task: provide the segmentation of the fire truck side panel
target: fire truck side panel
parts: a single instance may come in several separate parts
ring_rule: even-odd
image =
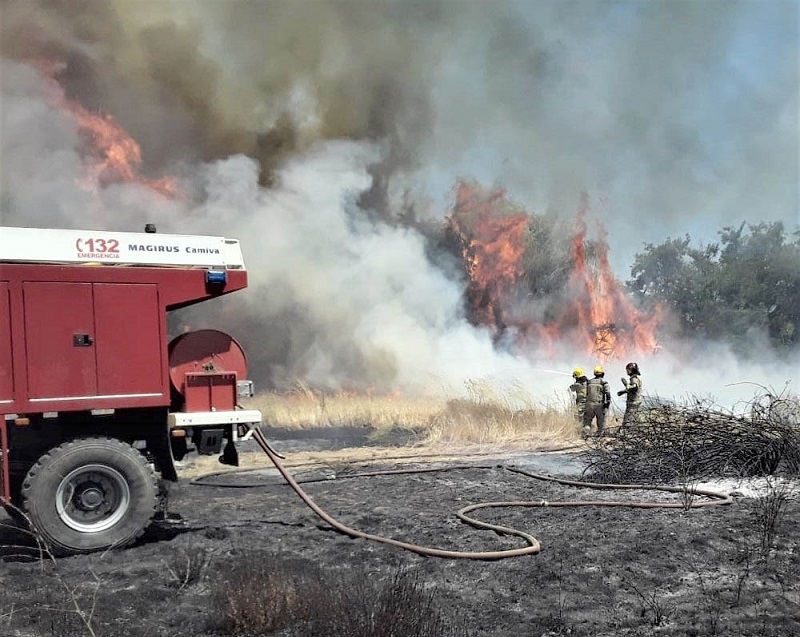
[[[10,307],[9,294],[9,286],[7,281],[0,281],[0,407],[5,403],[9,403],[13,399],[14,381],[14,371],[12,366],[11,343]]]
[[[28,388],[28,398],[33,401],[51,400],[58,401],[68,398],[93,396],[97,395],[97,381],[94,339],[95,330],[92,303],[92,285],[87,283],[37,282],[24,282],[23,287],[25,326],[25,360],[27,364]],[[82,345],[77,340],[86,340]]]
[[[94,285],[94,294],[98,395],[162,394],[165,383],[162,345],[166,340],[161,319],[164,313],[159,305],[157,285],[151,284],[111,284],[99,283]]]
[[[247,287],[246,271],[228,271],[225,284],[207,284],[205,269],[23,264],[4,264],[2,270],[5,308],[0,301],[0,313],[10,316],[10,321],[0,323],[0,354],[10,346],[11,357],[0,355],[0,407],[3,413],[25,414],[87,410],[169,407],[171,399],[168,371],[166,312]]]

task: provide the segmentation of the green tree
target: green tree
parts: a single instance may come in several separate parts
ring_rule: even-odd
[[[738,351],[746,351],[754,342],[754,330],[766,333],[772,346],[779,350],[788,351],[800,343],[800,231],[788,237],[782,222],[724,227],[719,233],[720,242],[699,248],[692,248],[690,236],[679,239],[669,239],[660,245],[646,244],[644,252],[636,254],[627,288],[645,304],[663,303],[677,319],[680,336],[700,336],[731,343]]]

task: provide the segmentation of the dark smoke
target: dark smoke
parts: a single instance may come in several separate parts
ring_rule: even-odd
[[[197,323],[219,319],[236,329],[262,385],[281,386],[297,378],[325,386],[458,387],[469,377],[524,378],[531,365],[493,349],[490,335],[473,327],[464,317],[461,274],[436,250],[443,219],[452,205],[452,187],[461,176],[503,186],[531,212],[573,219],[585,191],[603,203],[591,211],[608,229],[611,256],[622,277],[635,249],[686,232],[712,241],[721,225],[781,219],[790,227],[798,222],[798,8],[794,2],[539,2],[431,0],[288,2],[281,0],[107,0],[1,0],[0,11],[2,106],[0,220],[7,225],[136,229],[153,220],[161,230],[229,235],[242,239],[253,282],[249,292],[184,319]],[[108,113],[141,144],[145,177],[178,176],[189,198],[170,202],[138,184],[107,184],[98,199],[74,186],[84,169],[76,125],[50,98],[59,91],[94,112]],[[550,368],[569,370],[579,356],[566,345]],[[551,393],[550,377],[536,380],[538,394]]]

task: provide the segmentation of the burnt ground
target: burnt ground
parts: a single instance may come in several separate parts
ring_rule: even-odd
[[[171,489],[167,504],[167,520],[155,521],[137,544],[124,550],[58,559],[39,558],[30,537],[0,518],[0,636],[208,636],[246,633],[247,618],[225,605],[226,590],[251,601],[275,594],[275,573],[290,581],[307,606],[314,606],[323,588],[349,587],[349,605],[399,578],[411,578],[423,597],[409,601],[415,613],[440,619],[439,628],[426,632],[330,630],[330,635],[458,635],[510,637],[550,635],[800,635],[800,502],[789,499],[776,527],[765,523],[765,498],[754,498],[748,483],[720,482],[719,490],[736,492],[733,504],[688,510],[589,506],[485,509],[473,514],[478,519],[530,532],[541,542],[541,553],[496,561],[431,558],[373,541],[348,538],[319,519],[273,470],[251,470],[197,479],[204,466],[189,463],[182,468],[182,481]],[[376,445],[365,429],[298,433],[264,430],[288,459],[310,449],[327,453],[291,470],[315,503],[349,527],[421,545],[460,551],[494,551],[524,546],[522,540],[461,524],[454,512],[471,503],[504,501],[582,501],[603,499],[680,502],[680,496],[651,491],[602,491],[558,484],[511,472],[507,466],[579,480],[582,467],[579,454],[561,451],[413,459],[414,449],[394,446],[400,461],[385,457],[355,462],[341,460],[341,449]],[[275,622],[275,632],[252,630],[250,634],[305,635],[308,613],[301,618]],[[363,477],[357,474],[397,468],[442,470]],[[272,574],[270,578],[252,579],[255,572]],[[270,613],[286,616],[279,603]],[[404,440],[381,441],[390,447]],[[283,595],[284,608],[293,595]]]

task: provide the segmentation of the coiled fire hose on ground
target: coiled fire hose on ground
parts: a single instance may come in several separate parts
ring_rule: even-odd
[[[541,547],[539,541],[531,535],[517,529],[480,521],[466,515],[479,509],[514,507],[526,507],[533,508],[595,506],[641,508],[696,508],[731,504],[733,500],[729,495],[705,489],[680,486],[666,486],[623,484],[603,484],[561,479],[533,473],[513,466],[502,466],[506,470],[540,480],[571,486],[604,490],[655,490],[692,496],[704,496],[711,499],[702,501],[674,502],[647,502],[604,500],[564,501],[505,501],[478,503],[461,508],[455,514],[461,521],[477,529],[490,530],[502,535],[511,535],[523,539],[527,546],[518,548],[493,551],[467,552],[432,548],[368,533],[346,526],[322,510],[301,487],[280,460],[281,456],[273,449],[260,430],[255,428],[252,437],[267,455],[284,479],[308,507],[321,519],[337,531],[351,537],[369,540],[397,547],[424,556],[452,559],[497,560],[540,553]],[[445,469],[403,469],[360,473],[357,477],[361,477],[407,473],[417,473],[441,471]]]

